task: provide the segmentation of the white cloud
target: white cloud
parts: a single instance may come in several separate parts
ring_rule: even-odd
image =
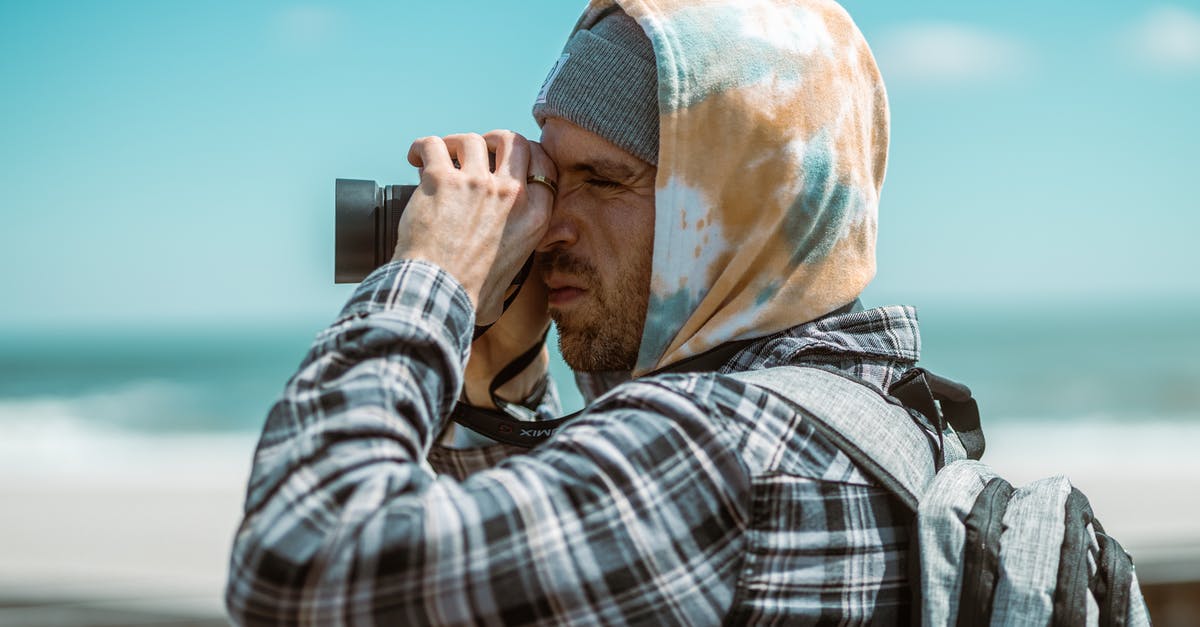
[[[908,24],[894,27],[876,39],[873,45],[874,53],[887,81],[933,84],[955,84],[985,82],[1008,79],[1018,75],[1028,66],[1031,55],[1024,44],[1016,40],[968,25],[942,22]]]
[[[1127,47],[1143,63],[1153,68],[1167,71],[1200,70],[1200,15],[1178,6],[1161,5],[1152,9],[1126,32]]]
[[[293,6],[274,15],[272,27],[279,41],[286,47],[297,50],[307,50],[320,47],[334,37],[341,29],[341,16],[332,9],[314,6]]]

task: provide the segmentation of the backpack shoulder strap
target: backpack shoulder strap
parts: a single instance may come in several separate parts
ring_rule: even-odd
[[[904,406],[890,401],[879,391],[865,383],[838,372],[811,366],[782,366],[727,375],[737,380],[769,390],[791,405],[809,419],[816,430],[828,439],[874,479],[894,494],[914,512],[939,467],[931,450],[928,432]],[[960,459],[966,455],[958,445],[957,450],[946,450],[949,456]],[[948,438],[946,448],[951,449],[953,438]]]

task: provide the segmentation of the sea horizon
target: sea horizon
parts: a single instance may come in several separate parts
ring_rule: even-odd
[[[270,407],[303,358],[314,336],[326,323],[311,321],[265,326],[257,323],[208,325],[33,329],[0,331],[0,430],[51,422],[128,432],[258,432]],[[919,308],[922,334],[922,366],[972,387],[986,422],[1200,422],[1200,327],[1200,305],[1158,305],[1154,314],[1144,315],[1097,305],[1005,310],[994,307],[949,308],[943,305]],[[551,334],[552,371],[567,412],[583,406],[570,370],[561,359]]]

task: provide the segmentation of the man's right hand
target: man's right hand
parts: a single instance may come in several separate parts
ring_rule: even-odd
[[[420,169],[420,184],[407,205],[399,225],[395,259],[422,259],[442,267],[461,283],[476,306],[476,324],[492,323],[501,315],[504,292],[546,231],[554,200],[552,192],[542,184],[526,184],[527,175],[536,174],[557,180],[555,166],[538,145],[511,131],[492,131],[485,135],[465,134],[422,138],[413,143],[408,155],[409,162]],[[489,153],[495,153],[495,170],[491,171]]]

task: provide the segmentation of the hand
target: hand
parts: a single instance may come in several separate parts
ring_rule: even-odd
[[[465,134],[422,138],[413,143],[408,155],[409,162],[420,169],[420,184],[408,204],[400,221],[394,259],[423,259],[439,266],[458,279],[476,307],[476,324],[493,322],[500,316],[504,293],[545,232],[554,200],[550,190],[539,184],[526,184],[527,175],[534,173],[557,179],[553,163],[538,146],[513,132],[497,130],[483,135]],[[491,171],[489,153],[495,153],[495,170]]]
[[[470,404],[480,407],[494,407],[488,388],[500,371],[537,343],[541,343],[549,322],[547,290],[538,267],[535,263],[515,301],[491,328],[472,344],[470,356],[464,373],[466,398]],[[549,359],[544,345],[538,358],[514,378],[497,390],[497,396],[509,401],[519,402],[530,395],[547,371]]]

